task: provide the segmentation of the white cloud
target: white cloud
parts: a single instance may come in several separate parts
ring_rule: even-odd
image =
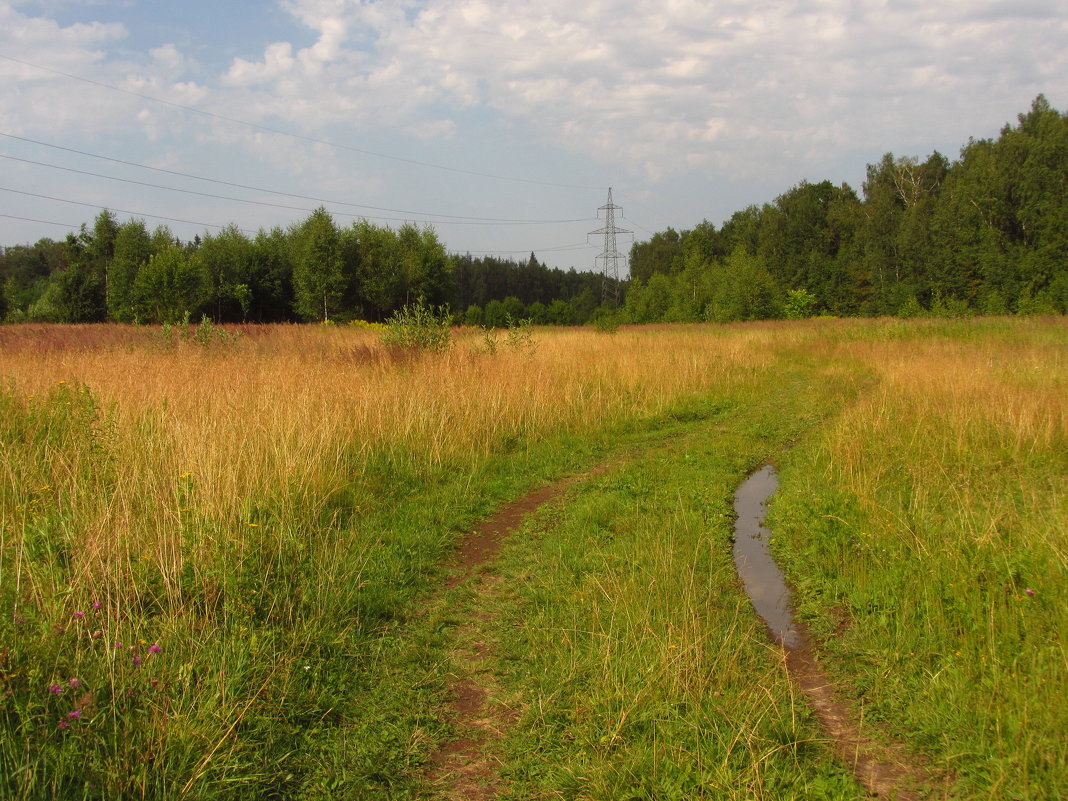
[[[636,194],[655,196],[641,181],[677,182],[697,176],[707,183],[773,184],[780,192],[801,179],[841,176],[856,183],[863,178],[862,166],[846,173],[845,154],[874,159],[884,150],[924,156],[935,145],[951,150],[972,135],[989,135],[1042,91],[1059,107],[1068,101],[1068,11],[1061,0],[968,0],[952,3],[871,0],[585,0],[278,0],[300,31],[289,35],[276,29],[211,74],[180,47],[170,43],[141,52],[124,25],[87,22],[64,26],[0,1],[0,53],[225,116],[424,161],[462,161],[479,171],[484,154],[463,151],[470,141],[511,141],[515,131],[544,157],[588,166],[589,174],[626,175]],[[344,184],[308,142],[234,126],[86,84],[72,92],[69,79],[0,59],[0,126],[10,131],[73,132],[82,137],[136,131],[178,153],[183,143],[230,148],[309,181]],[[573,182],[568,168],[546,165],[539,174],[551,181]],[[496,173],[524,163],[525,151],[508,158],[502,144]],[[382,174],[368,168],[360,186],[381,188]]]

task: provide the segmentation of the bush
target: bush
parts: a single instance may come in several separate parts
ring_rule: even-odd
[[[807,319],[814,315],[817,304],[817,297],[803,288],[788,291],[784,311],[785,318],[791,320]]]
[[[450,313],[445,306],[431,307],[419,301],[405,306],[396,312],[386,323],[386,329],[382,334],[382,343],[390,349],[433,351],[445,351],[451,343]]]

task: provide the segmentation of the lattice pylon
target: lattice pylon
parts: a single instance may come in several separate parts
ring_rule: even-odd
[[[628,234],[634,232],[615,226],[615,211],[622,208],[613,203],[612,191],[609,187],[607,203],[597,211],[604,212],[605,226],[589,233],[588,236],[604,235],[604,250],[595,260],[595,265],[600,266],[603,275],[602,292],[602,302],[612,301],[617,307],[619,302],[620,262],[626,263],[626,257],[617,250],[617,234]]]

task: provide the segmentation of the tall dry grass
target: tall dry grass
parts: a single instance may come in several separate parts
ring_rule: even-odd
[[[95,399],[100,418],[95,442],[83,442],[82,465],[69,464],[70,453],[46,445],[33,463],[13,463],[9,452],[2,466],[14,488],[2,513],[7,520],[44,485],[78,529],[70,576],[75,586],[97,586],[102,579],[113,590],[129,582],[131,561],[149,559],[157,565],[169,587],[181,570],[183,521],[192,517],[241,549],[251,507],[284,504],[308,510],[359,478],[362,461],[383,452],[430,468],[480,459],[510,443],[532,443],[567,432],[579,432],[637,416],[653,414],[684,397],[701,394],[768,366],[771,356],[755,345],[759,331],[723,337],[698,328],[654,332],[634,330],[608,337],[575,330],[539,331],[535,349],[479,353],[477,335],[463,336],[449,352],[392,359],[372,332],[348,329],[282,326],[248,330],[232,344],[202,347],[190,342],[163,342],[148,332],[112,326],[88,328],[57,327],[35,330],[36,344],[15,326],[2,331],[0,370],[18,404],[29,410],[59,392],[72,391]],[[92,467],[90,452],[98,453],[107,463]],[[37,602],[59,586],[35,590]]]

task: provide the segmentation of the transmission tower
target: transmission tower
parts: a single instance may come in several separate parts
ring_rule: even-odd
[[[622,208],[613,203],[612,196],[612,189],[609,187],[607,204],[599,208],[598,212],[604,212],[605,226],[589,233],[587,236],[604,235],[604,248],[602,252],[595,260],[595,264],[601,267],[603,273],[602,292],[602,302],[612,301],[617,306],[619,301],[620,267],[620,261],[626,262],[626,257],[618,251],[616,238],[618,234],[628,234],[634,232],[624,229],[618,228],[615,223],[615,211]]]

